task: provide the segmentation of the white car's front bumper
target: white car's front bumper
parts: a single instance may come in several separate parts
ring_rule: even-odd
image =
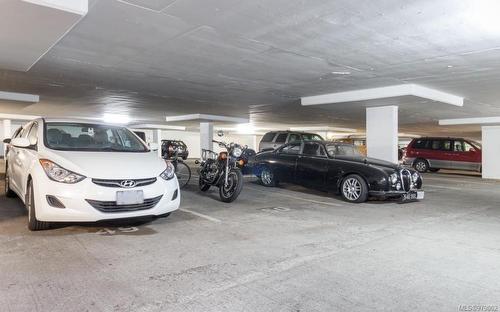
[[[45,176],[39,175],[37,181],[34,181],[36,216],[38,220],[50,222],[93,222],[103,220],[152,216],[159,216],[178,209],[180,202],[180,192],[177,179],[175,177],[167,181],[158,176],[155,183],[143,186],[127,189],[116,187],[109,187],[97,185],[89,178],[75,184],[66,184],[53,181],[49,179]],[[160,200],[150,208],[131,211],[107,212],[103,212],[91,205],[87,200],[114,202],[116,201],[116,192],[126,190],[143,190],[145,201],[161,196]],[[59,200],[66,208],[57,208],[50,205],[47,199],[47,195],[53,196]],[[115,211],[120,210],[119,206]]]

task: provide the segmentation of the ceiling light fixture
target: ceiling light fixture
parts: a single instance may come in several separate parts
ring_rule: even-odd
[[[255,126],[249,123],[245,124],[240,124],[236,125],[236,132],[240,134],[254,134],[257,129],[256,130]]]
[[[104,122],[108,123],[117,124],[126,124],[130,122],[131,120],[129,116],[128,115],[116,114],[109,113],[105,113],[102,118]]]
[[[500,2],[497,0],[476,0],[467,3],[471,6],[466,12],[465,18],[469,20],[473,27],[478,28],[480,31],[489,33],[497,35],[496,34],[500,33],[500,21],[498,17],[498,13],[500,10]]]

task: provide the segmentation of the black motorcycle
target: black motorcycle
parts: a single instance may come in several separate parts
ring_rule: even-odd
[[[232,202],[238,197],[243,187],[243,176],[239,166],[240,163],[238,159],[240,158],[244,150],[240,145],[233,143],[227,144],[223,142],[213,140],[213,142],[219,144],[219,146],[226,149],[218,154],[210,150],[202,149],[202,162],[196,161],[196,164],[200,164],[199,175],[199,187],[201,191],[205,192],[209,190],[211,186],[217,186],[219,189],[219,193],[221,201],[226,202]]]

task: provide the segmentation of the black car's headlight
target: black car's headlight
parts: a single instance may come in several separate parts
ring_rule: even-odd
[[[170,161],[166,161],[166,168],[159,176],[165,180],[171,180],[175,175],[175,169],[173,165]]]
[[[398,181],[398,174],[396,172],[392,173],[389,177],[389,179],[391,183],[391,185],[395,186]]]
[[[81,181],[87,177],[76,173],[66,169],[49,160],[45,159],[40,159],[39,161],[42,167],[49,178],[54,181],[63,183],[72,184],[77,183]]]
[[[415,184],[421,177],[419,173],[415,171],[416,172],[413,172],[412,176],[412,180]]]

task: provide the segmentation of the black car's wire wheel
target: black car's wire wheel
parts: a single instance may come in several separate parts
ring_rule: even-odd
[[[228,174],[228,180],[227,184],[223,183],[219,188],[219,193],[220,197],[223,202],[231,202],[235,200],[239,195],[242,189],[243,185],[243,175],[239,169],[232,169]]]
[[[277,182],[274,175],[273,171],[268,167],[263,167],[260,176],[260,180],[263,185],[266,186],[272,187],[277,185]]]
[[[191,176],[191,171],[189,167],[189,166],[182,162],[178,161],[176,165],[175,166],[175,173],[178,180],[179,186],[181,188],[182,188],[188,184],[190,180]]]
[[[368,197],[368,188],[366,183],[364,179],[358,175],[354,174],[348,176],[342,181],[341,188],[341,192],[344,199],[349,202],[358,203],[365,202]]]

